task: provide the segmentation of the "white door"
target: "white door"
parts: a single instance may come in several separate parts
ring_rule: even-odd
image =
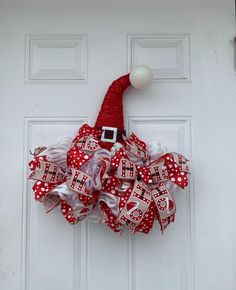
[[[170,290],[232,290],[236,288],[235,246],[236,242],[235,219],[235,121],[235,78],[233,53],[234,21],[234,0],[166,1],[157,0],[135,1],[72,1],[46,1],[0,0],[0,95],[1,157],[0,171],[1,175],[0,226],[1,231],[0,254],[0,290],[7,290]],[[154,80],[151,86],[144,91],[129,90],[124,101],[127,131],[133,131],[146,140],[159,140],[170,149],[185,154],[191,161],[191,181],[189,190],[176,194],[177,210],[176,221],[161,235],[157,223],[150,235],[116,235],[103,225],[96,225],[84,222],[75,226],[68,225],[57,210],[47,215],[39,203],[34,202],[31,185],[27,180],[27,162],[30,158],[29,150],[41,145],[49,145],[60,137],[73,135],[83,122],[93,125],[105,92],[112,81],[140,63],[150,66],[154,73]]]

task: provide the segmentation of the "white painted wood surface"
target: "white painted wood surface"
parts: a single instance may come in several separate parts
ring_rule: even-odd
[[[155,290],[232,290],[236,288],[235,246],[236,242],[235,219],[235,144],[236,140],[234,125],[236,121],[235,106],[235,78],[232,41],[234,34],[234,4],[232,0],[168,1],[107,1],[46,1],[0,0],[0,88],[1,104],[0,108],[1,148],[0,184],[2,188],[0,206],[0,290],[7,290]],[[73,135],[83,122],[93,125],[105,92],[112,81],[139,63],[146,63],[154,70],[154,83],[144,91],[129,90],[124,99],[126,122],[126,128],[146,140],[160,140],[170,149],[184,154],[191,159],[191,182],[189,190],[175,194],[177,205],[176,222],[169,227],[162,236],[156,223],[151,235],[130,237],[127,233],[117,236],[104,226],[84,222],[74,227],[68,225],[58,211],[46,215],[41,206],[34,201],[27,178],[26,164],[29,158],[28,151],[36,146],[49,144],[62,136]]]

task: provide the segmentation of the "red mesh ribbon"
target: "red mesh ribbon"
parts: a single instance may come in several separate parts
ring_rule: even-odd
[[[103,126],[114,127],[121,131],[125,130],[124,129],[123,104],[122,97],[125,90],[127,88],[131,85],[129,78],[129,74],[128,74],[121,77],[116,80],[110,85],[108,90],[105,96],[96,122],[95,127],[102,128]]]

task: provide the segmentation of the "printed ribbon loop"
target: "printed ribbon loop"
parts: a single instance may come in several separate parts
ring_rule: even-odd
[[[135,180],[137,176],[137,171],[136,167],[134,163],[125,158],[121,158],[119,162],[116,175],[118,179],[125,180]]]
[[[70,178],[66,183],[68,187],[69,188],[74,191],[80,194],[85,195],[89,195],[90,191],[88,189],[86,185],[91,179],[91,177],[85,173],[76,169],[72,168]]]
[[[158,183],[156,188],[151,191],[151,195],[156,207],[157,211],[157,217],[162,231],[167,227],[169,223],[173,222],[175,217],[176,207],[175,202],[171,194],[164,183]]]
[[[175,153],[167,153],[151,163],[149,166],[138,166],[138,171],[140,176],[146,184],[157,184],[161,182],[165,182],[169,180],[173,182],[182,188],[186,187],[188,185],[188,181],[187,176],[189,173],[188,165],[188,161],[183,155]]]
[[[131,227],[131,231],[134,231],[135,227],[137,227],[142,220],[150,204],[151,200],[150,190],[146,187],[143,183],[136,180],[133,187],[132,191],[127,201],[118,218],[119,223],[124,224],[130,227]]]
[[[29,178],[32,179],[38,180],[49,183],[56,184],[63,180],[64,176],[64,172],[60,169],[60,167],[53,163],[41,160],[40,162],[39,160],[39,165],[35,170],[30,176]]]

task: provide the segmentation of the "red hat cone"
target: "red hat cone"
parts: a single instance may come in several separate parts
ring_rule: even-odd
[[[117,128],[117,129],[120,133],[124,132],[124,126],[123,103],[123,94],[124,92],[131,84],[129,76],[131,74],[127,74],[123,76],[112,82],[112,83],[109,87],[107,93],[106,93],[99,113],[96,122],[95,127],[100,128],[104,126]]]
[[[104,146],[108,149],[112,147],[112,143],[119,142],[123,142],[122,134],[126,135],[125,134],[124,124],[123,105],[123,95],[125,90],[131,85],[138,89],[142,89],[146,87],[151,82],[152,78],[152,73],[150,69],[143,65],[135,67],[129,74],[124,75],[112,82],[108,89],[106,93],[99,113],[94,127],[101,129],[105,127],[101,137],[101,140],[105,142]]]

